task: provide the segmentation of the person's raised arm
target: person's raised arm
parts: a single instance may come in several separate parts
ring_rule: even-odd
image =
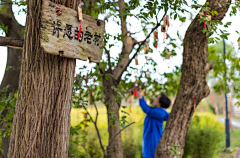
[[[168,113],[163,110],[158,109],[150,107],[150,105],[149,107],[145,101],[144,97],[142,96],[141,100],[140,98],[139,101],[140,107],[142,108],[143,112],[147,114],[147,115],[156,119],[158,119],[164,121],[165,121],[167,116],[166,116],[167,114]]]

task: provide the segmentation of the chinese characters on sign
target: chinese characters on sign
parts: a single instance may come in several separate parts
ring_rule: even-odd
[[[89,59],[93,62],[98,62],[102,59],[102,55],[104,44],[103,38],[104,40],[105,25],[104,21],[96,19],[90,16],[83,14],[83,20],[81,28],[81,35],[78,39],[79,27],[79,21],[76,10],[71,9],[64,6],[60,5],[62,14],[57,16],[56,12],[59,8],[58,4],[48,1],[43,1],[42,13],[41,22],[41,38],[40,36],[41,45],[45,52],[48,53],[65,57],[78,59],[85,60]]]
[[[63,29],[61,25],[61,21],[59,20],[56,21],[58,22],[53,21],[53,25],[50,27],[54,28],[52,30],[52,35],[57,37],[57,38],[61,37],[59,35],[59,31],[63,32],[62,31],[64,30],[64,33],[63,38],[67,37],[70,40],[76,40],[80,42],[82,42],[82,39],[88,43],[86,44],[93,44],[97,46],[99,46],[100,38],[101,40],[101,35],[96,32],[95,32],[94,36],[91,32],[87,31],[83,33],[83,31],[81,31],[81,36],[78,40],[78,34],[79,30],[78,27],[73,28],[72,25],[68,24],[66,24],[65,28]],[[82,28],[81,30],[83,30]]]

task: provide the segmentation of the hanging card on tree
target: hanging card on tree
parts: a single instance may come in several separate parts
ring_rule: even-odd
[[[138,65],[139,65],[138,60],[139,59],[135,58],[135,64]]]
[[[101,62],[102,56],[104,45],[104,40],[105,25],[104,21],[103,21],[82,13],[81,9],[75,10],[62,5],[58,5],[48,0],[44,0],[42,4],[41,16],[40,31],[40,43],[45,53],[62,56],[62,57],[73,58],[87,61],[88,59],[92,62]],[[81,27],[81,32],[79,25],[79,19],[83,20]],[[79,31],[81,34],[80,38],[78,38]],[[61,15],[55,13],[61,11]],[[82,14],[79,17],[78,14]]]
[[[154,32],[154,40],[158,40],[158,31],[156,29]]]
[[[170,53],[167,53],[166,56],[167,59],[169,59],[171,55]]]
[[[162,25],[166,27],[167,26],[167,22],[166,17],[163,17],[163,22],[164,24]]]
[[[166,26],[162,25],[161,26],[161,32],[166,32]]]
[[[128,30],[127,37],[127,45],[131,45],[132,43],[132,38],[129,31]]]
[[[83,20],[82,8],[80,7],[78,7],[78,16],[80,21],[84,21]]]
[[[145,46],[144,49],[144,54],[148,54],[149,50],[148,46]]]

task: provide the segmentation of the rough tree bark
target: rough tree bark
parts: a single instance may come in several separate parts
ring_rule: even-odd
[[[6,67],[10,69],[6,69],[5,72],[3,79],[0,86],[0,91],[4,88],[8,85],[10,86],[9,87],[7,91],[7,96],[11,93],[16,91],[18,87],[18,83],[20,71],[21,59],[22,53],[22,49],[18,49],[8,48],[7,62]],[[6,37],[13,37],[19,39],[23,39],[21,32],[24,28],[24,27],[19,24],[16,20],[13,13],[12,8],[12,3],[9,3],[9,1],[3,0],[1,2],[2,7],[7,6],[8,7],[6,13],[4,13],[0,14],[0,22],[4,24],[6,26],[8,26],[8,30],[4,33],[6,33]],[[8,157],[7,156],[10,138],[10,136],[8,136],[2,138],[2,143],[4,155],[4,158]],[[1,114],[1,118],[5,117],[7,113],[7,110],[4,110]],[[0,124],[0,128],[2,129],[6,128],[4,127],[6,123],[7,122],[1,122]],[[1,131],[4,132],[5,130]]]
[[[120,130],[119,119],[119,115],[120,101],[117,101],[115,95],[116,97],[116,94],[114,90],[113,91],[112,86],[116,87],[117,85],[117,83],[115,79],[113,78],[105,79],[107,78],[103,77],[103,83],[105,98],[105,103],[107,110],[108,123],[109,143],[107,149],[107,158],[123,158],[123,152],[122,145],[121,134],[116,135],[121,129]],[[114,119],[114,124],[112,125],[111,123]]]
[[[13,158],[23,157],[30,158],[49,158],[47,157],[56,158],[63,158],[67,157],[70,125],[70,114],[72,99],[72,92],[76,59],[63,59],[62,57],[48,54],[43,52],[40,46],[40,27],[41,5],[44,0],[27,0],[27,18],[22,59],[21,71],[20,76],[18,92],[18,98],[15,110],[8,157]],[[71,1],[72,0],[52,0],[53,2],[69,6]],[[73,6],[76,6],[76,0],[73,1]]]
[[[184,43],[183,61],[182,68],[182,74],[179,88],[177,96],[175,101],[170,115],[166,125],[164,133],[156,149],[155,158],[168,158],[175,157],[170,153],[171,147],[171,142],[175,145],[179,145],[181,148],[181,158],[184,151],[185,141],[188,129],[193,113],[193,101],[192,97],[195,96],[196,100],[196,105],[205,97],[209,95],[210,91],[206,81],[206,76],[208,72],[211,68],[211,64],[207,60],[208,53],[207,51],[208,41],[208,37],[202,32],[203,28],[203,23],[198,22],[199,16],[197,16],[192,22],[187,31],[185,36]],[[213,16],[212,19],[218,21],[222,20],[228,10],[229,5],[222,5],[226,3],[231,3],[231,0],[221,0],[217,1],[213,0],[208,0],[211,10],[215,10],[219,13],[217,16]]]

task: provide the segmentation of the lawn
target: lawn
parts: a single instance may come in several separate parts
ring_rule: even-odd
[[[229,149],[225,150],[224,148],[225,144],[225,142],[224,142],[221,153],[220,152],[220,157],[223,158],[235,158],[235,157],[237,153],[239,147],[240,149],[240,129],[238,128],[234,128],[234,130],[230,132],[230,144],[231,144]]]

